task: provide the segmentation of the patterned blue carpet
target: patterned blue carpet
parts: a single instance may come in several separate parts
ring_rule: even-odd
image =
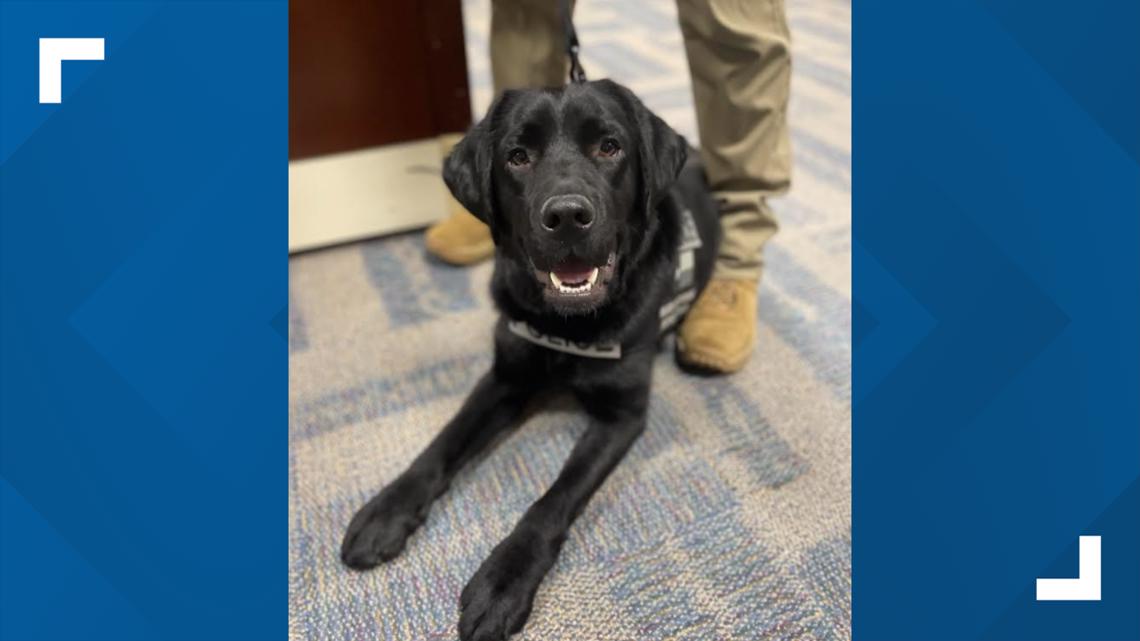
[[[765,639],[845,639],[850,638],[850,4],[833,0],[791,0],[788,9],[794,41],[792,120],[796,175],[792,194],[773,203],[783,228],[767,252],[768,269],[760,293],[759,351],[745,370],[731,377],[697,380],[678,371],[668,350],[658,358],[648,431],[590,504],[571,532],[560,559],[539,592],[529,626],[519,638],[548,640]],[[456,270],[427,261],[418,233],[303,254],[291,260],[290,341],[290,634],[293,639],[455,639],[459,592],[482,560],[556,475],[585,421],[570,405],[540,413],[476,465],[461,473],[398,560],[364,575],[343,570],[337,555],[342,530],[356,508],[403,469],[453,413],[490,359],[490,331],[494,315],[486,289],[490,266]],[[697,141],[684,57],[672,2],[580,0],[577,18],[588,73],[628,84],[690,140]],[[490,100],[486,1],[470,0],[464,4],[475,111],[481,114]]]

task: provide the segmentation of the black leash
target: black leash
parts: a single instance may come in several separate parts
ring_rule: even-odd
[[[580,46],[572,18],[572,8],[571,4],[572,0],[560,0],[563,17],[566,39],[567,54],[570,60],[569,78],[572,83],[581,83],[586,81],[586,76],[579,60],[579,54]]]

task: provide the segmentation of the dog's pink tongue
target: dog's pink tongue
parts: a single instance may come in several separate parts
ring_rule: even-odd
[[[554,268],[553,272],[560,281],[569,284],[583,282],[588,280],[593,271],[593,268],[577,261],[562,264]]]

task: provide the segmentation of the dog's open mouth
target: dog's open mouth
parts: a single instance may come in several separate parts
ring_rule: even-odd
[[[551,282],[562,294],[575,294],[588,292],[597,281],[600,271],[599,267],[586,268],[575,265],[562,265],[549,272],[549,278]]]
[[[574,257],[562,261],[547,271],[536,269],[536,277],[544,284],[544,294],[548,301],[559,306],[587,306],[599,303],[604,296],[606,287],[613,275],[616,260],[614,254],[610,254],[603,265],[593,265],[587,261]]]

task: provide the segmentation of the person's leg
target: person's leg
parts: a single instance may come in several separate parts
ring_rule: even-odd
[[[492,0],[490,52],[495,96],[507,89],[517,89],[562,86],[568,78],[569,64],[565,51],[565,38],[559,0]]]
[[[790,183],[791,158],[787,118],[787,106],[791,73],[790,40],[782,0],[678,0],[678,11],[690,67],[700,138],[701,153],[711,186],[720,205],[723,239],[712,281],[687,316],[678,334],[679,359],[689,364],[726,372],[742,368],[752,353],[756,328],[756,291],[762,268],[761,249],[778,227],[765,198],[786,191]]]
[[[555,0],[492,0],[490,51],[495,96],[505,89],[558,86],[565,82],[568,72],[568,61],[565,54],[562,20],[559,10],[560,3]],[[428,251],[447,262],[462,265],[476,263],[491,256],[494,249],[489,229],[447,194],[451,215],[427,230],[425,242]],[[442,154],[446,156],[462,134],[450,134],[440,137]]]

